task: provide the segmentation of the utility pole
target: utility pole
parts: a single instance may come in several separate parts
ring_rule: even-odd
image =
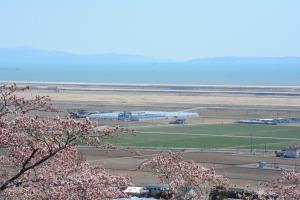
[[[267,151],[267,145],[265,143],[265,154]]]
[[[252,155],[253,151],[253,135],[251,131],[250,134],[250,141],[251,151],[250,151]]]

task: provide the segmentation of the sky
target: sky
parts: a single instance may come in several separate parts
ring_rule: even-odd
[[[98,54],[105,53],[134,54],[158,58],[164,58],[182,60],[197,58],[233,56],[300,56],[300,0],[294,0],[10,0],[6,1],[2,0],[0,4],[0,48],[26,46],[50,50],[64,51],[81,54]]]

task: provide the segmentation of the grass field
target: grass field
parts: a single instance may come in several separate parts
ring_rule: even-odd
[[[300,127],[282,126],[258,125],[227,124],[226,124],[222,125],[205,125],[183,126],[161,127],[137,129],[136,131],[136,135],[121,135],[117,138],[108,141],[118,146],[154,147],[195,148],[233,148],[250,149],[252,143],[252,147],[256,149],[265,149],[270,150],[283,148],[292,145],[300,145]]]

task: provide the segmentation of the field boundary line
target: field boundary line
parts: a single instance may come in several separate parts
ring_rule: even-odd
[[[203,136],[220,137],[225,137],[240,138],[244,138],[251,139],[249,138],[262,139],[267,139],[284,140],[291,140],[289,141],[299,140],[300,142],[300,138],[288,138],[276,137],[258,136],[243,136],[233,135],[229,135],[219,134],[221,135],[209,134],[202,133],[200,134],[190,133],[186,133],[182,132],[178,133],[160,132],[146,131],[135,131],[135,133],[146,133],[152,134],[150,133],[165,135],[181,135],[198,136]]]

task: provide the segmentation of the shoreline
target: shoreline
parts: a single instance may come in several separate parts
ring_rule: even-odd
[[[240,96],[246,95],[251,96],[263,96],[286,97],[300,97],[300,86],[261,86],[245,85],[247,86],[239,85],[207,85],[185,84],[154,84],[120,83],[98,83],[76,82],[49,82],[27,81],[16,81],[12,82],[8,81],[1,81],[0,79],[0,84],[8,84],[15,83],[21,86],[29,86],[31,89],[42,92],[59,93],[92,93],[99,94],[105,92],[109,92],[113,94],[119,93],[138,94],[166,94],[189,95],[200,96],[198,95],[207,96],[221,96],[223,95]]]
[[[10,84],[14,83],[19,84],[31,84],[36,85],[40,84],[45,85],[66,85],[87,86],[129,86],[150,87],[155,87],[153,86],[160,87],[185,87],[212,88],[233,88],[256,89],[254,88],[261,89],[275,88],[284,89],[300,89],[300,85],[298,86],[294,85],[288,86],[290,85],[250,85],[252,84],[246,85],[236,85],[232,84],[224,85],[212,84],[214,85],[206,84],[187,84],[157,83],[159,84],[151,83],[108,83],[104,82],[100,83],[92,82],[75,82],[47,81],[16,81],[0,80],[0,84]]]

